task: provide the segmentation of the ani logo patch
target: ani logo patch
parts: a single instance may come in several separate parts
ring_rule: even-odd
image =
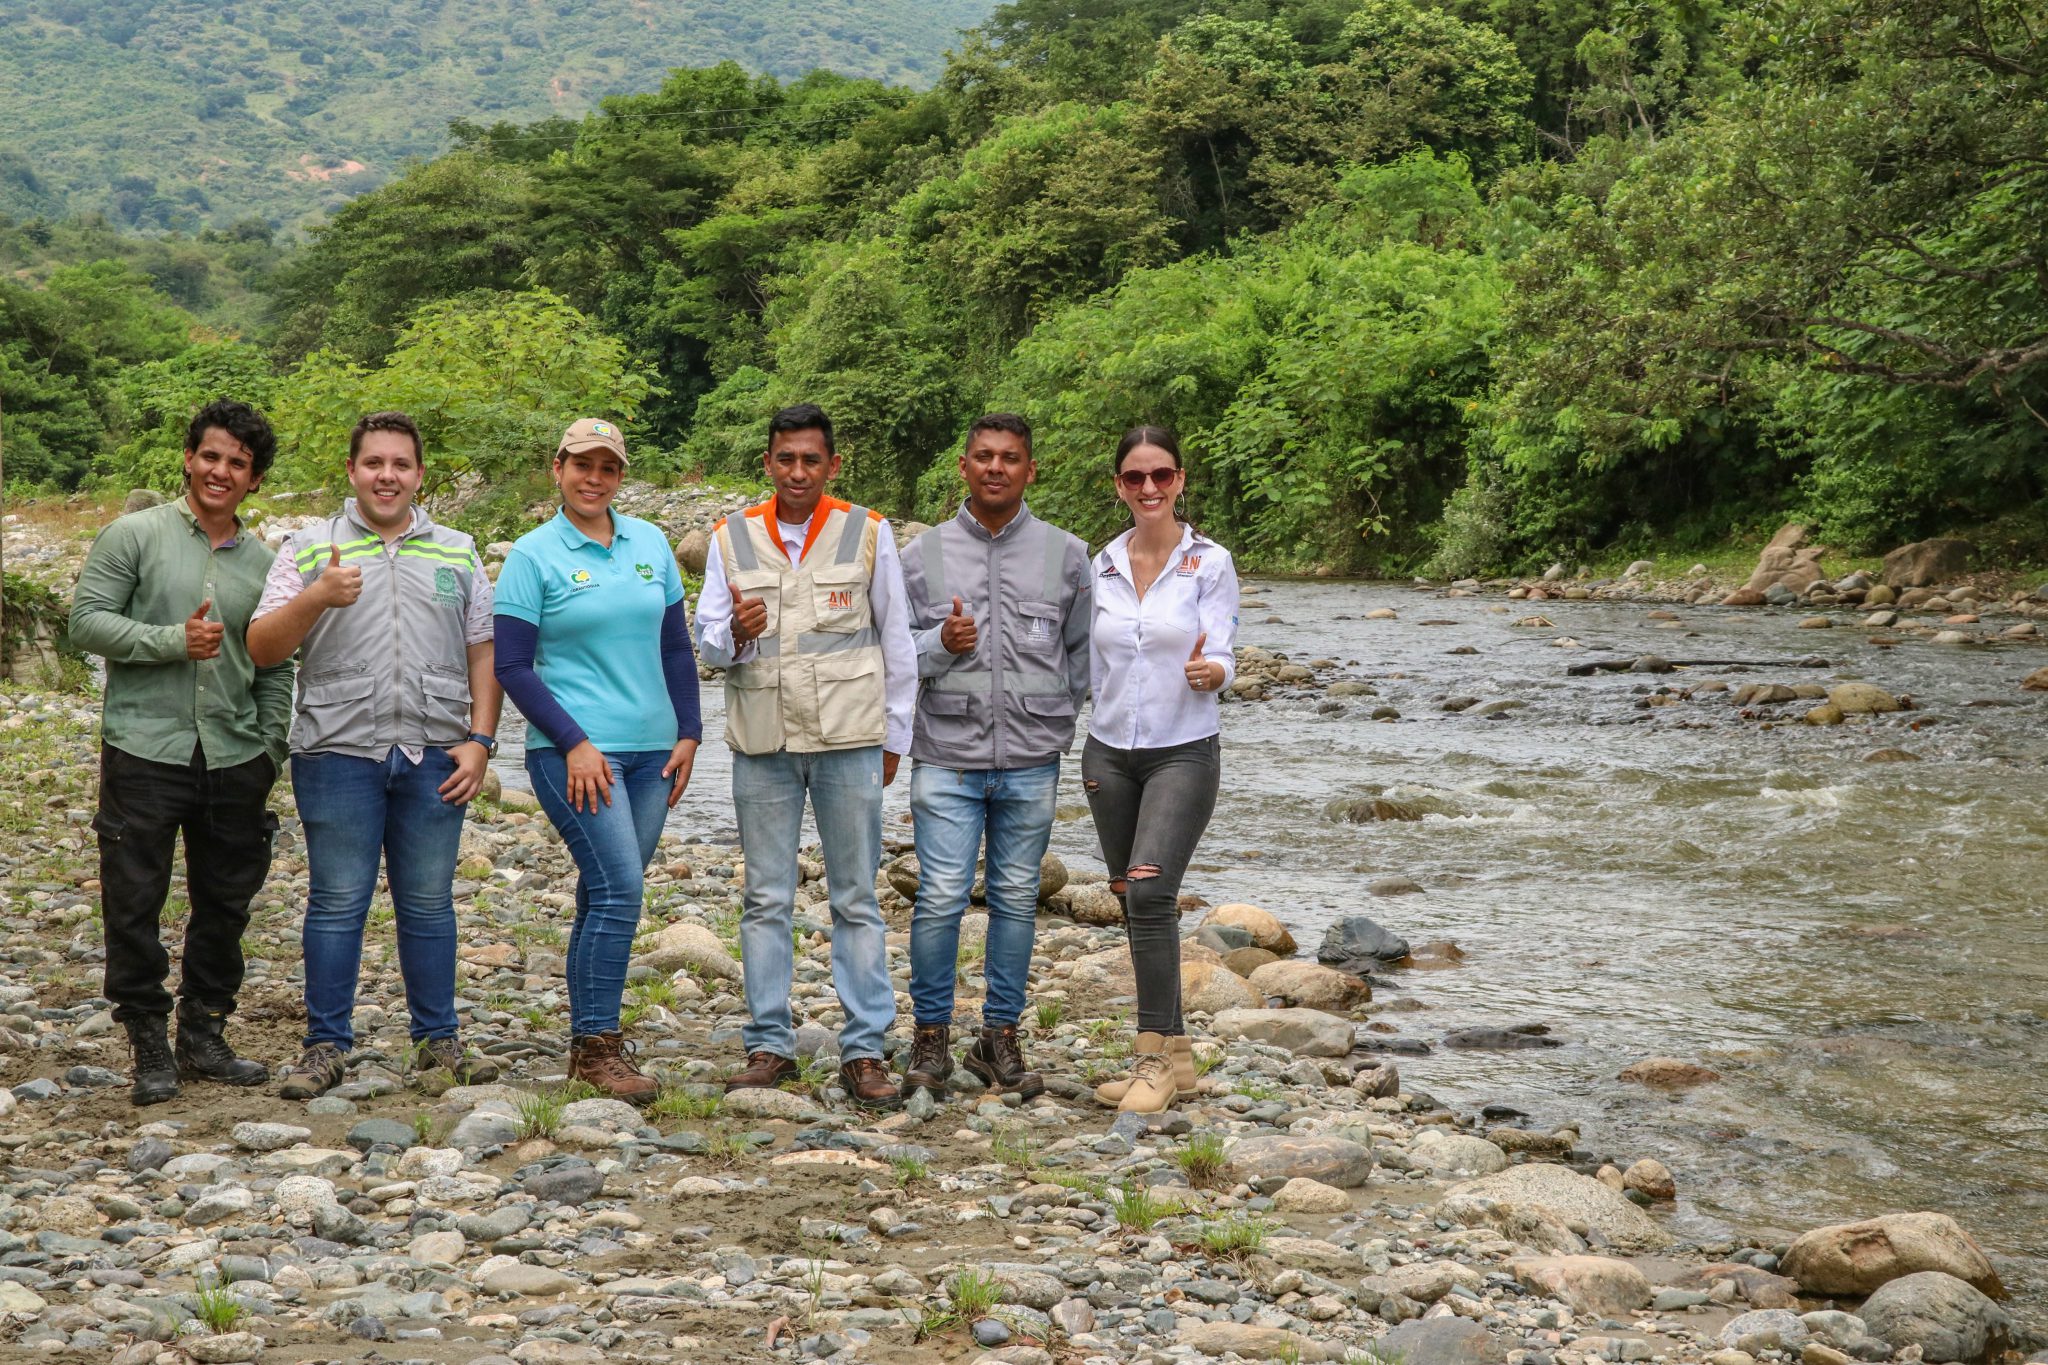
[[[1177,577],[1192,577],[1199,569],[1202,559],[1200,555],[1190,553],[1183,555],[1175,571]]]
[[[854,605],[854,589],[840,589],[827,591],[826,609],[834,611],[851,610]]]
[[[652,582],[654,577],[654,569],[651,564],[639,563],[635,566],[638,574],[644,582]]]
[[[1046,645],[1051,643],[1054,637],[1054,622],[1044,617],[1025,617],[1027,642],[1033,645]]]
[[[461,594],[459,581],[453,569],[445,566],[435,568],[435,591],[437,602],[444,606],[453,606],[460,605]]]

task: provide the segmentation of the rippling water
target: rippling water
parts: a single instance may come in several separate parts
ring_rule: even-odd
[[[1413,940],[1452,938],[1468,955],[1458,970],[1400,973],[1400,992],[1424,1008],[1380,1017],[1427,1042],[1462,1024],[1546,1022],[1565,1047],[1504,1053],[1442,1051],[1398,1059],[1406,1083],[1465,1108],[1504,1101],[1542,1124],[1578,1120],[1587,1145],[1625,1160],[1654,1155],[1677,1173],[1683,1232],[1781,1232],[1903,1208],[1951,1212],[1994,1254],[2023,1315],[2041,1321],[2048,1287],[2048,951],[2048,696],[2019,692],[2018,679],[2048,660],[2040,645],[1877,647],[1857,628],[1803,632],[1789,614],[1679,607],[1680,628],[1661,627],[1642,605],[1446,599],[1395,585],[1277,581],[1252,585],[1239,639],[1305,660],[1327,656],[1380,691],[1325,713],[1314,697],[1225,708],[1225,791],[1187,887],[1214,902],[1245,899],[1275,911],[1310,953],[1328,921],[1363,911]],[[1724,697],[1642,710],[1647,691],[1719,678],[1736,683],[1866,680],[1915,699],[1918,711],[1825,729],[1744,722]],[[690,837],[734,840],[726,753],[711,741],[671,825]],[[1832,667],[1697,668],[1669,676],[1565,676],[1571,662],[1648,651],[1670,657],[1788,661],[1824,653]],[[1674,1054],[1721,1071],[1723,1082],[1671,1099],[1613,1079],[1629,1060]],[[1445,810],[1415,823],[1337,824],[1322,814],[1332,797],[1385,794]],[[1100,866],[1086,819],[1059,825],[1053,847],[1080,866]],[[1527,702],[1497,719],[1440,711],[1451,695]],[[1418,880],[1425,894],[1375,899],[1365,884],[1393,872]],[[889,832],[907,838],[905,782],[889,792]],[[1068,764],[1061,802],[1082,805],[1077,764]],[[1869,763],[1868,753],[1903,747],[1921,762]],[[1554,628],[1516,628],[1511,621],[1540,610]],[[1400,709],[1398,723],[1367,719],[1383,703]],[[1398,621],[1361,619],[1379,605],[1398,609]]]

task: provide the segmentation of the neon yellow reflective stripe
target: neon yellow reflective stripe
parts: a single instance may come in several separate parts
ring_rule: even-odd
[[[401,545],[399,553],[444,559],[450,562],[468,565],[471,561],[471,552],[465,549],[425,543],[416,544],[408,542]]]
[[[308,568],[320,557],[331,555],[335,542],[329,542],[309,547],[299,552],[295,562],[301,570]],[[355,541],[339,542],[345,559],[351,552],[379,544],[382,538],[372,535]]]

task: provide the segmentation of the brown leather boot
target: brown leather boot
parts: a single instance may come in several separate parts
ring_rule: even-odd
[[[1015,1022],[1004,1026],[984,1025],[976,1041],[962,1059],[965,1067],[984,1082],[992,1093],[1016,1093],[1027,1100],[1042,1094],[1045,1088],[1041,1074],[1027,1070]]]
[[[920,1024],[915,1027],[910,1058],[900,1087],[900,1094],[907,1099],[920,1089],[931,1092],[934,1098],[943,1098],[946,1084],[954,1065],[950,1050],[950,1026],[945,1024],[927,1025]]]
[[[726,1080],[725,1087],[727,1091],[751,1088],[772,1088],[787,1080],[794,1079],[801,1073],[795,1060],[767,1051],[757,1051],[748,1054],[744,1067]]]
[[[1178,1098],[1190,1097],[1195,1093],[1198,1080],[1192,1055],[1192,1039],[1185,1035],[1171,1035],[1166,1038],[1168,1054],[1173,1063],[1173,1072]],[[1119,1106],[1133,1082],[1131,1077],[1127,1076],[1105,1082],[1094,1089],[1094,1096],[1098,1102],[1111,1107]]]
[[[659,1082],[639,1070],[631,1059],[632,1046],[616,1031],[571,1038],[569,1060],[569,1077],[586,1083],[614,1098],[635,1104],[647,1104],[659,1093]]]
[[[854,1059],[843,1064],[839,1072],[840,1083],[854,1103],[868,1109],[896,1109],[901,1107],[903,1099],[886,1066],[879,1058],[864,1057]]]

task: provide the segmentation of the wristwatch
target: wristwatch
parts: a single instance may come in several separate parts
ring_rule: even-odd
[[[471,731],[467,736],[467,742],[478,744],[485,748],[487,756],[494,756],[497,746],[497,742],[493,736]]]

